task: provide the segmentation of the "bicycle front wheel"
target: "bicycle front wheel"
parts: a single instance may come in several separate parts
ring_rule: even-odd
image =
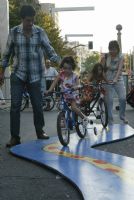
[[[69,144],[70,138],[70,129],[69,129],[67,120],[65,116],[65,112],[62,111],[61,113],[60,111],[57,117],[57,129],[58,137],[60,142],[63,146],[67,146]]]
[[[99,113],[101,121],[101,122],[104,128],[106,128],[106,127],[108,124],[108,111],[107,106],[105,100],[101,98],[99,101],[98,105],[98,109],[97,109],[100,114]]]
[[[45,111],[49,111],[53,109],[55,105],[55,101],[53,97],[51,96],[43,96],[43,110]]]
[[[78,135],[80,138],[84,138],[86,135],[87,131],[86,127],[83,126],[83,123],[82,118],[80,118],[77,114],[75,117],[75,125],[76,131]]]

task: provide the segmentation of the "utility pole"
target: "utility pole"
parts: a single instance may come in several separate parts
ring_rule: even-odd
[[[68,37],[93,37],[93,34],[66,34],[65,37],[66,42],[68,39]]]
[[[120,24],[119,23],[116,27],[117,32],[118,30],[117,35],[117,39],[120,49],[121,54],[122,52],[122,46],[121,35],[122,25]],[[124,72],[123,71],[123,76],[126,89],[126,95],[128,92],[128,73]],[[130,54],[130,58],[131,60],[131,56]],[[131,61],[130,64],[131,66]]]

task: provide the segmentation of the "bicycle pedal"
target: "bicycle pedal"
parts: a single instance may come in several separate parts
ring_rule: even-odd
[[[96,119],[101,119],[101,117],[102,116],[98,115],[97,114]]]
[[[93,124],[93,120],[90,120],[90,124],[92,125]]]

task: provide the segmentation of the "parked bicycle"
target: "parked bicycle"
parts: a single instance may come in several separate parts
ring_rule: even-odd
[[[46,96],[47,95],[43,95],[43,110],[45,111],[49,111],[53,109],[55,105],[55,101],[52,95]],[[31,103],[30,102],[30,97],[28,92],[27,91],[26,89],[23,94],[22,102],[21,106],[21,110],[22,112],[25,108],[29,108]]]

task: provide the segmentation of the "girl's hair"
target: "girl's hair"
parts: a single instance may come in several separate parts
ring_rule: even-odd
[[[75,70],[76,66],[76,64],[74,58],[71,56],[67,56],[63,58],[60,65],[60,68],[63,68],[65,63],[69,64],[72,68],[72,70]]]
[[[109,50],[116,49],[118,50],[118,54],[120,52],[120,48],[117,40],[113,40],[109,42],[108,50],[109,48]]]
[[[92,78],[91,82],[93,80],[103,80],[103,71],[104,73],[103,65],[100,63],[96,63],[93,68],[91,72],[92,74],[91,80]],[[98,68],[101,68],[102,70],[101,76],[99,73],[98,75],[98,73]]]
[[[20,12],[20,16],[23,20],[25,17],[34,17],[36,13],[36,12],[33,6],[29,5],[23,5],[21,8]]]

